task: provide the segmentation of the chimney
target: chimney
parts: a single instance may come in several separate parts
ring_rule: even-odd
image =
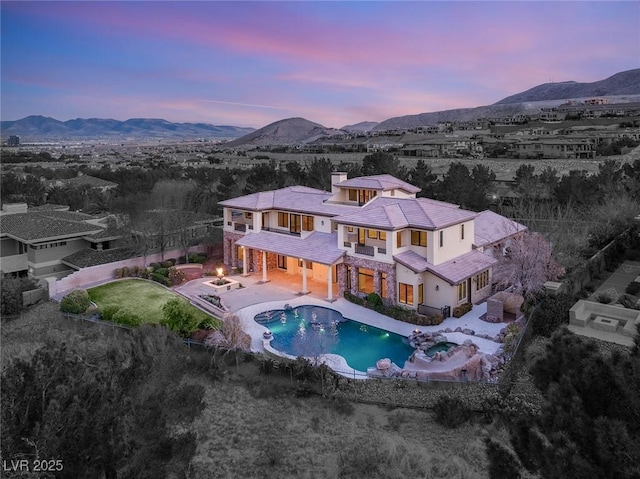
[[[331,192],[332,194],[336,194],[339,190],[335,185],[342,182],[347,180],[347,173],[345,172],[332,172],[331,177]]]

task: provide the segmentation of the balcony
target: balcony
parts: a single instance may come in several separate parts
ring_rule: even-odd
[[[387,253],[387,249],[386,248],[378,247],[377,250],[378,254],[385,254]]]
[[[262,231],[264,231],[276,233],[283,234],[291,236],[300,237],[302,233],[298,232],[292,232],[289,230],[272,228],[266,227],[262,227]]]
[[[357,254],[361,254],[374,257],[375,251],[375,250],[373,246],[362,245],[356,244],[355,247],[355,253]]]
[[[234,229],[235,231],[246,232],[247,226],[246,224],[239,223],[235,223],[234,225]]]
[[[351,248],[352,244],[351,242],[345,241],[344,243],[343,241],[343,246],[349,248]]]

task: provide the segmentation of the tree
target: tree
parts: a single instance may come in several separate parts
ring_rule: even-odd
[[[522,164],[517,169],[514,177],[515,183],[513,190],[523,198],[537,198],[539,191],[539,179],[535,174],[535,167],[530,164]]]
[[[488,208],[490,201],[489,199],[494,191],[496,174],[487,166],[478,164],[473,167],[470,175],[473,187],[468,196],[466,206],[476,211],[482,211]]]
[[[186,467],[195,451],[195,434],[181,432],[177,426],[190,422],[202,411],[204,388],[196,385],[181,385],[187,363],[184,345],[176,336],[161,328],[144,326],[125,337],[121,336],[112,342],[70,345],[48,342],[28,360],[15,360],[2,371],[2,457],[6,460],[28,457],[41,460],[54,458],[62,461],[64,468],[56,477],[142,477],[147,478],[171,476]]]
[[[564,273],[564,269],[553,259],[551,245],[542,234],[525,232],[511,237],[508,241],[507,251],[499,259],[499,263],[493,268],[493,279],[498,288],[508,288],[509,291],[526,296],[531,296],[541,290],[544,282],[558,280]]]
[[[247,194],[263,191],[275,190],[283,187],[285,182],[285,177],[280,171],[276,163],[273,159],[266,163],[255,164],[250,170],[247,179],[244,193]]]
[[[382,152],[377,152],[363,157],[362,170],[362,174],[366,176],[384,174],[389,174],[398,177],[398,174],[400,166],[399,160],[391,154]]]
[[[434,198],[437,184],[437,175],[433,173],[429,165],[424,162],[425,161],[421,159],[417,161],[415,168],[408,171],[408,182],[422,189],[418,192],[417,197],[423,197]]]
[[[315,158],[306,166],[307,181],[306,185],[310,187],[326,191],[331,191],[331,175],[334,170],[331,160],[324,158]]]
[[[465,206],[469,203],[469,194],[474,188],[469,169],[462,162],[452,162],[447,172],[442,179],[438,186],[438,193],[437,197],[439,200]]]

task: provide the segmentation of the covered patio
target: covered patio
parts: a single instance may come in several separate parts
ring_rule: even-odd
[[[337,280],[336,265],[342,264],[345,252],[336,247],[337,239],[335,234],[315,232],[304,238],[268,232],[261,232],[244,236],[236,241],[236,245],[242,248],[243,277],[253,274],[261,274],[260,284],[275,280],[289,284],[299,277],[300,285],[298,293],[303,295],[310,294],[313,283],[324,283],[325,299],[332,302],[337,294]]]

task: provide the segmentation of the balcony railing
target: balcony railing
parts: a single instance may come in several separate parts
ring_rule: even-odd
[[[234,229],[235,231],[246,232],[247,226],[246,224],[236,223],[234,225]]]
[[[355,245],[355,253],[360,254],[371,256],[374,256],[375,252],[374,248],[373,246],[363,245],[357,245],[359,244]]]
[[[378,247],[377,250],[379,254],[385,254],[387,253],[387,249],[386,248]]]
[[[302,233],[298,232],[292,232],[289,230],[279,229],[266,227],[262,227],[262,231],[272,232],[292,236],[300,237]]]

